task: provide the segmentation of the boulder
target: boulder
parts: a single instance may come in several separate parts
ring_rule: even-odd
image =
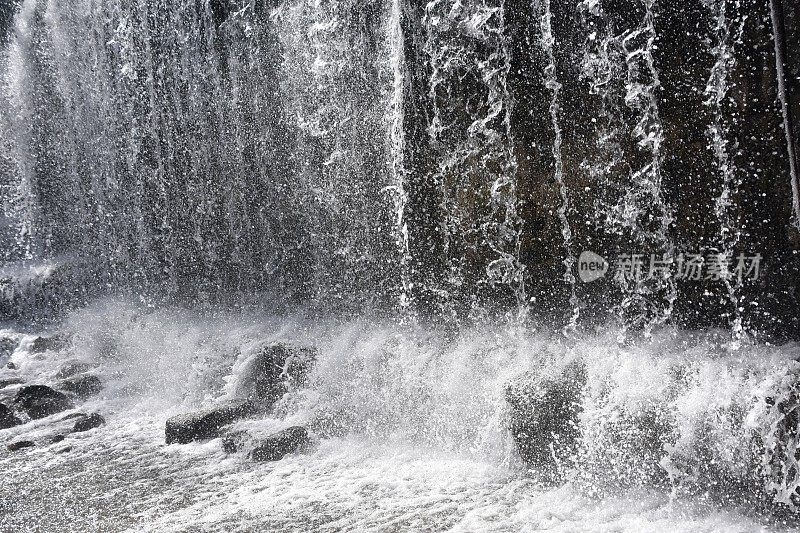
[[[544,478],[557,482],[562,474],[561,469],[575,454],[580,439],[579,423],[582,395],[586,380],[585,368],[582,363],[576,362],[566,366],[559,371],[525,376],[506,387],[506,399],[510,406],[511,433],[521,457],[526,464],[542,474]]]
[[[63,364],[55,376],[58,379],[65,379],[70,378],[79,374],[83,374],[91,369],[91,365],[85,362],[76,360],[72,360]]]
[[[277,461],[289,454],[297,451],[307,446],[310,442],[310,438],[306,429],[299,426],[295,426],[283,430],[258,441],[255,448],[249,454],[250,459],[257,461]]]
[[[11,356],[16,349],[18,345],[17,341],[11,338],[6,337],[2,337],[0,340],[0,364],[4,361],[11,357]]]
[[[43,353],[49,351],[58,352],[70,346],[71,342],[70,337],[60,334],[48,337],[43,337],[41,336],[34,339],[30,345],[29,349],[30,353],[34,354]]]
[[[79,398],[84,399],[99,394],[103,387],[100,378],[94,375],[88,374],[83,374],[61,381],[58,386],[62,390],[76,394]]]
[[[166,444],[177,443],[185,444],[194,441],[215,438],[220,436],[224,427],[235,421],[255,413],[257,410],[251,402],[243,401],[237,401],[220,406],[195,412],[175,416],[167,420],[165,430]]]
[[[5,405],[0,402],[0,429],[5,429],[16,426],[21,424],[23,422]]]
[[[251,434],[244,430],[229,432],[222,436],[222,447],[225,452],[231,454],[243,450],[252,440]]]
[[[235,393],[235,397],[255,402],[262,410],[267,410],[291,388],[304,386],[306,382],[311,369],[316,359],[316,349],[307,347],[298,347],[280,343],[265,346],[251,355],[245,362],[242,369],[239,373]]]
[[[23,440],[25,441],[16,441],[11,443],[7,445],[7,449],[12,452],[18,450],[35,446],[35,443],[32,441]]]
[[[14,403],[16,409],[26,414],[32,419],[39,419],[73,408],[72,404],[64,394],[46,386],[40,385],[29,385],[20,389],[15,398]]]
[[[105,421],[103,417],[97,413],[93,413],[87,417],[79,420],[74,424],[72,431],[75,432],[84,432],[101,426],[105,424]]]
[[[18,366],[12,362],[9,361],[6,366],[7,369],[14,370],[18,370]]]
[[[24,383],[23,379],[16,377],[12,377],[14,378],[6,378],[0,379],[0,389],[5,388],[12,385],[16,385]]]

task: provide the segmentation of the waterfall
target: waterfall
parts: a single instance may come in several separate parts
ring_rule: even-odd
[[[63,2],[27,0],[16,18],[16,29],[9,51],[9,91],[13,116],[33,118],[13,121],[11,128],[22,198],[27,202],[23,225],[31,256],[69,254],[93,257],[124,279],[165,287],[167,294],[214,297],[222,286],[236,295],[261,290],[337,305],[358,294],[375,301],[394,293],[394,261],[390,261],[392,214],[386,188],[393,184],[384,142],[386,108],[400,81],[387,80],[380,66],[385,63],[383,4],[360,5],[344,2],[286,2],[273,10],[252,2],[233,2],[225,10],[207,2],[175,1],[156,8],[146,1]]]
[[[729,140],[730,134],[726,112],[729,100],[728,81],[735,63],[735,44],[741,40],[744,23],[740,23],[736,34],[731,31],[732,22],[728,14],[725,0],[707,0],[703,3],[713,16],[713,29],[716,41],[711,51],[715,57],[715,62],[711,70],[705,91],[707,98],[706,103],[713,111],[713,123],[709,125],[707,133],[714,156],[721,181],[720,193],[715,200],[714,211],[720,225],[719,238],[721,246],[719,251],[724,257],[731,258],[741,238],[741,233],[731,212],[733,207],[733,197],[742,182],[731,156],[731,151],[736,152],[736,145],[730,146]],[[741,289],[742,280],[733,280],[727,261],[723,263],[724,272],[722,278],[730,303],[733,309],[731,325],[734,342],[738,342],[744,334],[738,291]],[[739,10],[741,2],[736,2],[735,9]]]
[[[554,162],[554,177],[558,187],[561,200],[561,204],[558,210],[558,217],[561,224],[565,257],[563,262],[565,267],[564,280],[570,287],[570,297],[569,302],[572,308],[571,316],[563,331],[565,335],[572,334],[576,329],[578,320],[580,316],[580,301],[576,292],[576,278],[573,271],[576,259],[572,249],[572,232],[568,216],[570,208],[568,188],[565,181],[562,154],[562,134],[559,117],[560,111],[559,95],[562,87],[558,79],[556,62],[554,52],[555,39],[551,23],[552,16],[550,0],[543,0],[542,5],[543,12],[540,19],[541,43],[546,55],[548,63],[545,69],[545,86],[552,94],[549,110],[554,136],[552,151]]]
[[[624,153],[620,139],[624,132],[624,120],[620,108],[615,81],[620,79],[624,62],[624,55],[620,40],[608,22],[600,0],[585,0],[577,6],[583,28],[587,35],[581,67],[581,77],[589,82],[589,94],[599,96],[600,101],[598,117],[594,119],[596,132],[594,142],[598,156],[584,159],[583,165],[588,168],[589,177],[599,184],[599,193],[606,195],[598,198],[595,206],[608,232],[615,235],[622,231],[615,215],[614,204],[622,189],[619,174],[630,174],[629,168],[618,172],[617,168],[625,164]]]
[[[665,261],[670,261],[674,254],[674,248],[669,236],[672,215],[664,196],[662,185],[662,172],[664,131],[659,114],[657,90],[661,87],[654,59],[656,33],[655,24],[655,0],[640,0],[645,13],[638,28],[627,30],[621,39],[627,67],[625,104],[638,115],[632,134],[641,153],[645,154],[645,164],[634,171],[631,179],[634,186],[626,191],[623,214],[627,224],[631,227],[636,244],[651,246],[650,257],[657,261],[663,252]],[[669,320],[677,294],[671,272],[663,270],[649,283],[639,279],[623,280],[621,284],[626,294],[620,307],[624,310],[633,310],[634,322],[642,326],[646,335],[657,325]],[[663,308],[652,295],[661,295],[667,305]]]
[[[625,55],[620,38],[604,10],[601,0],[586,0],[577,5],[582,27],[586,36],[580,76],[589,83],[588,93],[599,100],[597,117],[593,118],[594,132],[593,144],[595,149],[594,155],[585,157],[582,164],[598,192],[594,205],[606,233],[614,239],[621,240],[626,228],[625,218],[619,215],[625,212],[625,207],[621,204],[632,169],[626,158],[625,140],[630,134],[622,108],[625,88],[621,82],[625,67]]]
[[[690,23],[661,14],[677,7],[669,2],[584,0],[567,6],[550,1],[462,0],[280,0],[170,0],[156,7],[150,0],[23,0],[2,40],[3,95],[0,173],[4,218],[0,240],[18,242],[6,256],[30,261],[83,262],[96,267],[84,284],[169,301],[200,303],[269,302],[279,308],[430,317],[457,325],[479,320],[522,321],[539,307],[545,322],[566,321],[565,333],[610,318],[622,322],[623,335],[672,323],[705,288],[681,281],[679,303],[675,248],[693,252],[712,243],[723,253],[766,247],[778,260],[794,260],[794,237],[765,221],[764,210],[783,207],[781,189],[770,197],[742,185],[746,172],[785,168],[769,114],[749,116],[740,101],[758,92],[761,106],[770,86],[751,71],[740,86],[731,82],[732,70],[750,52],[763,28],[734,29],[730,10],[745,11],[748,5],[702,0],[692,6],[712,19],[712,43],[685,58],[661,55],[698,44]],[[686,191],[710,176],[693,174],[696,161],[714,166],[714,183],[699,183],[712,216],[706,227],[689,227]],[[746,289],[726,280],[709,288],[731,306],[734,337],[755,325],[741,305]],[[589,286],[573,272],[583,244],[606,258],[610,270]],[[695,139],[698,121],[680,121],[689,103],[705,92],[710,125],[704,140]],[[795,327],[789,302],[775,299],[761,321],[783,313],[782,329]],[[624,256],[639,272],[619,273]],[[759,133],[737,136],[739,122]]]
[[[404,159],[406,148],[404,122],[403,118],[405,73],[404,34],[402,28],[403,0],[391,0],[390,10],[387,22],[387,47],[392,85],[391,95],[387,112],[389,153],[393,183],[391,187],[394,197],[395,228],[398,253],[400,263],[399,267],[401,279],[400,307],[406,312],[410,311],[413,284],[409,275],[411,257],[408,226],[406,218],[406,208],[408,204],[408,194],[406,188],[406,171]]]
[[[465,3],[434,0],[425,8],[426,51],[429,57],[431,72],[429,91],[434,113],[429,130],[436,153],[436,181],[442,189],[443,232],[446,238],[445,251],[448,261],[448,298],[465,299],[471,313],[481,313],[494,286],[509,288],[520,315],[524,317],[526,302],[523,269],[519,257],[521,219],[517,213],[516,170],[511,129],[511,99],[508,86],[510,62],[505,23],[505,6],[503,0],[471,0]],[[454,315],[452,299],[445,312]],[[465,296],[464,289],[472,289]]]

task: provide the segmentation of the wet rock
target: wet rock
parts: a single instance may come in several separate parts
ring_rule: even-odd
[[[50,444],[55,444],[61,442],[65,439],[65,435],[57,434],[59,435],[55,435],[50,438]]]
[[[57,413],[72,408],[72,404],[64,394],[46,386],[40,385],[30,385],[22,388],[17,394],[14,400],[14,405],[17,410],[23,412],[33,419],[40,419]]]
[[[71,413],[67,415],[66,415],[58,420],[60,422],[71,419],[78,418],[86,418],[88,415],[84,413],[76,412],[78,413]]]
[[[75,360],[71,360],[63,364],[55,376],[58,379],[65,379],[70,378],[79,374],[83,374],[91,369],[91,365],[85,362]]]
[[[103,386],[99,377],[89,374],[84,374],[61,381],[58,386],[62,390],[76,394],[79,398],[84,399],[99,394],[102,390]]]
[[[34,339],[31,344],[29,350],[33,354],[43,353],[49,351],[58,352],[70,346],[71,342],[69,336],[60,334],[48,337],[43,337],[41,336]]]
[[[16,426],[21,424],[23,422],[5,405],[0,402],[0,429],[5,429]]]
[[[22,449],[36,446],[34,442],[25,440],[26,441],[16,441],[11,443],[7,445],[7,449],[12,452]]]
[[[14,364],[15,363],[9,361],[6,366],[7,369],[14,370],[18,370],[18,366]]]
[[[258,441],[255,448],[249,454],[250,459],[257,461],[277,461],[289,454],[297,451],[307,446],[310,442],[310,438],[306,429],[302,427],[295,426],[276,433]]]
[[[24,383],[24,380],[20,378],[14,377],[16,378],[8,378],[0,379],[0,389],[10,386]]]
[[[87,417],[77,421],[73,427],[73,432],[84,432],[101,426],[105,424],[105,421],[103,417],[97,413],[93,413]]]
[[[194,441],[215,438],[220,436],[224,427],[235,421],[255,413],[257,410],[251,401],[239,401],[200,411],[175,416],[167,420],[165,430],[166,444],[179,443],[184,444]]]
[[[556,481],[561,477],[560,466],[568,462],[576,451],[580,435],[578,426],[581,409],[582,392],[586,382],[585,368],[581,362],[575,362],[556,372],[534,376],[529,375],[506,387],[506,398],[511,408],[511,433],[521,457],[525,463],[539,472],[546,478]]]
[[[252,439],[250,433],[244,430],[230,432],[223,435],[222,442],[222,447],[225,452],[230,454],[235,453],[244,449]]]
[[[17,341],[11,338],[5,337],[0,338],[0,362],[11,356],[16,349],[18,345]]]
[[[264,347],[250,356],[244,364],[239,374],[236,390],[236,397],[249,400],[255,402],[264,410],[268,409],[291,388],[304,386],[316,358],[316,349],[307,347],[298,347],[285,344],[273,344]]]

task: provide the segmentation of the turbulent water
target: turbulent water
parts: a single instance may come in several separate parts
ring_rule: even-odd
[[[657,345],[633,346],[620,352],[612,335],[566,343],[556,335],[475,330],[449,342],[439,332],[357,321],[313,321],[252,315],[203,314],[177,310],[151,310],[117,301],[105,301],[69,317],[64,326],[76,332],[72,348],[40,359],[27,353],[32,336],[25,336],[13,357],[23,375],[45,377],[61,362],[77,355],[97,365],[107,389],[81,409],[99,409],[110,422],[98,431],[72,435],[60,443],[0,456],[3,467],[1,529],[9,531],[189,531],[309,530],[330,531],[575,531],[781,531],[793,525],[716,499],[691,490],[687,480],[674,479],[674,493],[652,489],[628,463],[636,456],[609,425],[654,405],[664,408],[680,435],[662,459],[677,476],[702,440],[710,436],[719,463],[736,470],[743,433],[759,428],[758,409],[753,409],[743,427],[721,416],[728,409],[746,405],[798,354],[799,347],[777,349],[750,347],[728,354],[708,335],[664,334]],[[288,395],[269,419],[239,422],[239,426],[261,435],[289,425],[306,424],[316,436],[312,451],[271,464],[254,464],[240,454],[223,454],[219,440],[189,445],[163,445],[163,423],[170,415],[213,402],[235,390],[239,364],[255,346],[277,341],[316,344],[320,356],[308,388]],[[505,385],[542,365],[557,366],[591,353],[583,432],[595,435],[582,468],[561,488],[541,484],[518,461],[508,430]],[[54,429],[50,420],[5,431],[40,439]],[[676,395],[667,392],[677,363],[688,363],[688,385]]]
[[[33,440],[35,446],[14,452],[0,449],[0,531],[777,531],[798,529],[800,330],[800,237],[790,226],[789,168],[772,68],[770,19],[765,3],[742,0],[166,0],[12,0],[0,6],[0,363],[0,403],[10,405],[23,384],[59,385],[58,368],[75,358],[91,364],[104,389],[75,410],[101,412],[107,424],[51,444],[51,437],[74,423],[60,414],[0,431],[1,441]],[[224,450],[219,438],[185,445],[163,444],[167,418],[232,399],[249,357],[276,341],[318,349],[308,386],[288,391],[269,414],[233,425],[261,438],[289,426],[304,426],[311,433],[311,448],[266,465]],[[69,335],[71,343],[44,351],[34,349],[38,334]],[[790,6],[789,26],[800,17]]]

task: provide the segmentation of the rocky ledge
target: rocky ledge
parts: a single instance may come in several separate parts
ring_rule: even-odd
[[[249,457],[256,461],[273,461],[304,448],[310,441],[307,429],[300,427],[292,427],[259,440],[244,432],[229,432],[228,427],[236,421],[258,414],[268,413],[287,392],[305,386],[316,358],[315,348],[293,346],[281,343],[263,346],[244,357],[239,369],[234,395],[235,399],[214,407],[175,416],[167,420],[165,427],[166,444],[184,444],[194,441],[223,437],[223,448],[231,454],[250,447]]]

